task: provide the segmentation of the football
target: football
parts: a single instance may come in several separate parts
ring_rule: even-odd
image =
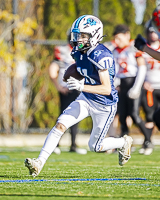
[[[77,67],[75,62],[74,64],[70,65],[65,72],[63,78],[64,81],[68,81],[66,80],[69,79],[70,75],[71,76],[78,80],[82,80],[84,77],[77,71]]]

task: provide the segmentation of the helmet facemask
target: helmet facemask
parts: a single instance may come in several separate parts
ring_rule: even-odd
[[[91,46],[90,42],[91,36],[90,34],[86,33],[82,33],[72,32],[71,35],[71,42],[72,46],[76,46],[78,51],[83,51],[88,50]]]

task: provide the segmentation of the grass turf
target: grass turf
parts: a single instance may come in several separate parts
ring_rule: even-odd
[[[33,200],[35,199],[39,200],[41,199],[74,200],[81,199],[85,200],[98,199],[107,199],[122,200],[120,199],[130,200],[134,199],[145,200],[160,199],[160,148],[156,147],[152,155],[148,156],[140,155],[138,153],[138,149],[132,154],[132,158],[125,166],[121,167],[118,164],[118,155],[116,154],[97,153],[89,152],[85,155],[80,155],[75,153],[63,152],[60,155],[52,154],[48,160],[39,176],[34,179],[28,175],[28,169],[23,166],[24,158],[29,157],[33,158],[38,156],[39,151],[29,151],[29,148],[4,148],[0,149],[0,199],[7,200],[7,199],[18,200],[22,199],[25,200],[29,199]],[[41,180],[45,179],[45,181],[21,182],[2,182],[2,180],[34,180],[36,179]],[[103,180],[83,181],[82,179],[121,179],[119,180]],[[146,180],[128,180],[133,178],[146,178]],[[65,181],[64,179],[80,179],[79,181]],[[62,179],[61,181],[54,181],[56,180]],[[120,180],[125,179],[127,180]]]

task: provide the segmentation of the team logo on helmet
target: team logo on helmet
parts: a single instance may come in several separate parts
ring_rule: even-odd
[[[88,22],[83,25],[90,25],[91,26],[96,25],[96,21],[94,19],[88,18],[87,21]]]

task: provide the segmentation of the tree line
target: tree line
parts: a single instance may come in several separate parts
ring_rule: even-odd
[[[48,68],[54,57],[53,51],[54,45],[41,45],[28,42],[26,46],[27,50],[33,52],[25,58],[31,67],[27,77],[27,86],[30,91],[26,100],[28,107],[25,113],[26,127],[31,127],[50,128],[54,125],[59,114],[59,98],[58,93],[48,75]],[[93,15],[93,0],[33,0],[29,2],[25,1],[19,0],[18,11],[17,15],[22,19],[26,18],[27,13],[31,19],[36,20],[37,24],[37,28],[34,30],[34,34],[26,39],[29,39],[26,41],[39,39],[50,40],[67,40],[67,36],[66,34],[75,19],[82,15],[87,14]],[[114,28],[117,24],[127,24],[131,31],[131,36],[133,40],[139,32],[144,36],[144,28],[145,24],[151,17],[152,12],[156,6],[156,0],[147,0],[147,3],[142,24],[138,25],[135,22],[135,9],[131,0],[99,0],[99,17],[104,26],[104,34],[106,36],[103,40],[103,42],[112,40],[112,35]],[[11,13],[12,11],[12,0],[4,1],[0,0],[2,10],[6,10]],[[88,118],[80,122],[80,129],[86,130],[90,129],[92,125],[90,119]],[[21,9],[26,9],[26,12],[20,12]],[[27,5],[29,9],[27,11]],[[19,123],[19,128],[21,128]]]

